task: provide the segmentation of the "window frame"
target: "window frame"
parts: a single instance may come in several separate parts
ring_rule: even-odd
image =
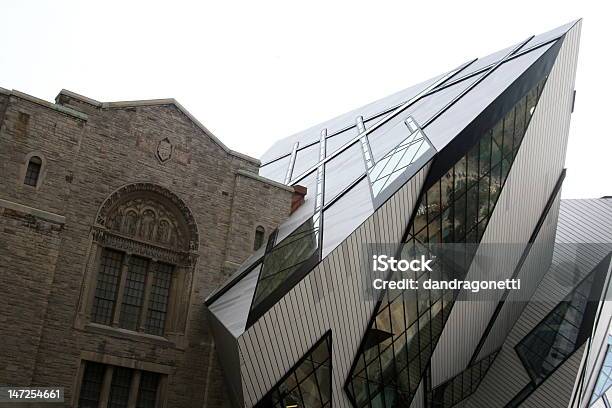
[[[166,338],[169,319],[173,317],[170,308],[174,302],[176,294],[174,282],[177,271],[177,265],[147,257],[137,253],[131,253],[106,246],[99,246],[100,255],[96,257],[95,274],[92,284],[94,289],[87,315],[88,322],[93,324],[127,331],[142,335]],[[121,264],[112,308],[110,324],[94,321],[98,284],[98,280],[103,267],[102,262],[104,251],[111,251],[121,255]],[[141,303],[139,307],[138,318],[135,329],[122,326],[121,322],[127,283],[133,260],[138,258],[146,261],[144,284]],[[157,275],[160,265],[170,266],[170,285],[166,302],[166,310],[162,334],[149,333],[145,328],[148,324],[149,314],[153,300],[151,296],[154,284],[158,279]]]
[[[21,169],[19,173],[18,184],[27,188],[32,188],[37,190],[41,187],[46,174],[47,169],[45,156],[39,151],[32,151],[26,155],[21,167]],[[38,159],[41,163],[37,163],[39,167],[38,173],[35,184],[26,183],[26,179],[28,175],[28,171],[30,164],[33,159]]]
[[[261,225],[257,225],[254,231],[253,248],[254,251],[256,251],[262,247],[265,243],[265,236],[266,232],[265,228]],[[262,235],[257,235],[260,234]]]
[[[98,407],[108,407],[110,402],[111,385],[115,368],[127,369],[131,370],[131,380],[127,408],[137,408],[139,399],[140,387],[140,382],[143,373],[157,374],[158,378],[154,408],[165,408],[167,405],[167,401],[169,378],[171,376],[172,368],[168,366],[152,363],[145,363],[134,360],[121,358],[114,356],[90,352],[82,352],[79,360],[79,364],[74,383],[74,391],[71,400],[71,406],[76,406],[80,403],[82,387],[85,376],[87,362],[88,363],[100,364],[104,366],[104,372],[99,394]]]

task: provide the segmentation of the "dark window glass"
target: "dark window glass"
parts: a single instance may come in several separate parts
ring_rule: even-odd
[[[158,263],[153,280],[150,296],[150,300],[145,327],[147,333],[163,336],[164,332],[170,292],[172,275],[174,268],[171,264]]]
[[[155,373],[147,372],[142,372],[139,387],[137,405],[136,403],[137,408],[154,408],[156,403],[157,397],[157,392],[159,381],[159,374]]]
[[[128,403],[133,372],[131,369],[122,367],[114,367],[110,390],[108,408],[127,408]]]
[[[255,236],[253,250],[257,250],[263,245],[265,232],[264,228],[261,226],[257,226],[256,230],[255,231]]]
[[[474,363],[461,373],[444,383],[434,388],[428,396],[429,404],[430,408],[450,408],[475,392],[478,386],[496,357],[498,352],[494,352],[488,356]]]
[[[38,181],[42,165],[42,162],[40,158],[36,156],[34,156],[29,160],[24,180],[24,184],[32,186],[37,186]]]
[[[123,256],[124,255],[120,252],[104,248],[102,251],[100,268],[98,272],[97,283],[91,318],[93,322],[110,325],[112,321],[121,271]]]
[[[80,390],[79,403],[78,408],[98,408],[102,393],[108,392],[108,408],[124,408],[128,406],[130,394],[137,391],[136,408],[155,408],[157,399],[157,395],[160,378],[160,374],[144,371],[140,371],[140,378],[138,390],[132,389],[134,376],[137,371],[129,368],[107,365],[88,361],[85,364],[85,368]],[[107,370],[112,370],[112,376],[109,390],[103,391],[104,379]]]
[[[148,260],[140,257],[132,256],[130,259],[123,296],[123,302],[121,306],[119,323],[120,327],[132,330],[137,330],[139,325],[139,319],[141,312],[144,293],[146,276],[148,265]]]
[[[80,390],[79,403],[79,408],[98,408],[101,390],[104,378],[104,374],[106,369],[106,366],[102,364],[91,362],[86,362]]]
[[[313,256],[319,247],[318,242],[319,233],[318,228],[318,222],[316,228],[312,218],[309,219],[268,252],[264,258],[262,271],[259,278],[253,302],[252,309],[260,303],[276,289],[280,286],[305,263]]]
[[[538,87],[535,87],[489,130],[437,181],[428,188],[417,207],[413,223],[408,229],[415,235],[408,235],[407,247],[418,253],[425,250],[428,245],[438,243],[478,243],[483,235],[519,146],[514,141],[521,142],[525,131],[525,112],[527,101],[537,102]],[[402,401],[410,402],[419,384],[454,302],[454,292],[449,290],[437,291],[417,291],[417,299],[409,299],[408,291],[401,294],[405,316],[411,316],[402,324],[396,319],[390,322],[391,299],[385,295],[378,309],[374,324],[364,339],[373,339],[372,330],[379,330],[389,335],[375,344],[364,340],[357,361],[364,358],[367,364],[365,370],[359,371],[357,363],[351,373],[347,391],[351,399],[359,404],[366,396],[372,406],[391,407]],[[450,407],[471,393],[473,389],[471,381],[472,369],[435,395],[438,406]],[[473,256],[471,248],[459,258],[439,265],[439,276],[434,279],[463,279]],[[517,122],[517,117],[521,115],[523,119]],[[472,368],[482,371],[482,366]]]
[[[255,407],[259,408],[296,406],[301,407],[331,407],[331,332],[328,332],[275,386],[260,401]]]
[[[595,268],[584,280],[555,307],[551,313],[517,344],[516,351],[526,368],[534,383],[539,384],[577,350],[586,341],[586,336],[580,334],[583,323],[587,315],[590,299],[599,298],[591,293],[601,292],[601,285],[597,283],[598,277],[596,273],[602,268]]]

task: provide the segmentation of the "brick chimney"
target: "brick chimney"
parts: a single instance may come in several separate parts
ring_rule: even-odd
[[[294,190],[292,198],[290,215],[291,214],[292,214],[304,203],[305,197],[307,193],[307,188],[303,186],[299,185],[295,185],[293,186]]]

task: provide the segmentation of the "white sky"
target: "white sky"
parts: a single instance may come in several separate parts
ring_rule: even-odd
[[[566,166],[569,170],[563,189],[564,198],[586,198],[612,194],[611,131],[602,125],[610,117],[610,81],[612,26],[606,1],[433,1],[371,2],[345,1],[244,1],[153,2],[119,1],[89,2],[11,0],[0,3],[0,86],[24,92],[52,101],[62,87],[101,101],[129,100],[174,97],[229,147],[257,158],[276,140],[447,71],[472,58],[480,57],[580,17],[584,18],[578,71],[576,111],[573,115]]]

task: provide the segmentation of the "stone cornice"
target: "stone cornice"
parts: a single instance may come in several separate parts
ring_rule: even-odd
[[[64,216],[42,210],[21,204],[6,200],[0,198],[0,207],[9,209],[15,211],[33,216],[42,220],[62,225],[65,224],[65,218]]]
[[[16,97],[41,106],[48,108],[67,115],[84,121],[88,120],[88,116],[84,113],[71,108],[49,102],[44,100],[24,93],[16,90],[7,90],[3,88],[0,88],[0,94]]]
[[[244,170],[238,170],[236,173],[239,175],[253,179],[261,182],[293,193],[294,192],[294,188],[290,186],[272,180],[251,172]]]

